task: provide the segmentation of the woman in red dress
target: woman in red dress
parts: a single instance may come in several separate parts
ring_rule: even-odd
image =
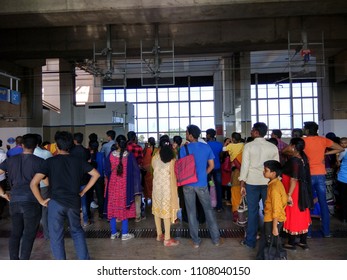
[[[288,204],[286,208],[286,220],[283,227],[284,231],[288,233],[288,243],[284,246],[285,248],[295,250],[297,245],[305,250],[308,250],[307,239],[307,234],[309,226],[311,223],[310,210],[313,206],[313,200],[311,186],[311,176],[307,157],[304,152],[305,144],[304,140],[301,138],[292,138],[287,149],[291,150],[292,157],[284,164],[282,175],[282,182],[288,195]],[[296,237],[301,238],[297,244],[296,242]]]
[[[117,232],[116,225],[116,219],[121,220],[122,222],[121,238],[123,241],[134,238],[134,234],[128,232],[128,218],[135,218],[136,214],[135,205],[135,197],[139,192],[141,180],[140,179],[140,171],[135,158],[132,153],[126,152],[126,139],[124,135],[119,135],[116,139],[117,144],[117,149],[111,152],[109,158],[111,169],[111,173],[109,177],[109,183],[106,190],[108,199],[107,202],[107,217],[110,221],[111,235],[111,239],[114,239],[120,236],[120,232]]]

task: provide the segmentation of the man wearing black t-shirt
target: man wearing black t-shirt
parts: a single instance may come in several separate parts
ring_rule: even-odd
[[[37,172],[43,168],[44,160],[34,155],[33,152],[37,145],[37,138],[35,134],[27,134],[23,136],[23,153],[8,158],[0,164],[0,174],[8,172],[8,179],[11,185],[11,195],[9,204],[12,224],[11,234],[9,242],[9,252],[11,260],[28,260],[30,257],[33,245],[39,225],[41,217],[41,206],[34,196],[30,188],[30,184],[31,180]]]
[[[73,145],[73,139],[71,133],[64,131],[56,133],[55,140],[58,150],[58,154],[54,157],[47,159],[44,166],[34,177],[30,185],[35,196],[42,206],[48,206],[48,224],[50,235],[51,250],[55,259],[66,259],[66,254],[64,246],[64,223],[66,219],[68,220],[71,234],[75,247],[78,260],[89,259],[89,255],[84,231],[81,225],[80,216],[81,198],[95,183],[100,176],[97,170],[88,163],[68,154]],[[50,199],[43,200],[38,187],[39,182],[46,176],[48,177],[52,193]],[[90,179],[86,184],[84,189],[80,191],[81,181],[86,172],[90,175]]]

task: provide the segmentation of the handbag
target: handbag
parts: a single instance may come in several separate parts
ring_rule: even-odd
[[[174,169],[177,181],[177,186],[179,187],[185,185],[189,185],[189,184],[198,182],[198,180],[196,172],[195,160],[193,155],[188,153],[190,152],[189,151],[187,145],[184,145],[184,146],[186,150],[186,156],[182,158],[179,158],[175,163],[175,165]]]
[[[287,254],[286,250],[280,248],[279,243],[279,236],[275,236],[271,235],[271,240],[268,246],[265,247],[264,252],[264,259],[267,260],[287,260]],[[274,244],[276,241],[276,245]]]
[[[242,197],[239,207],[237,211],[237,220],[236,224],[243,227],[247,225],[248,217],[248,208],[247,204],[246,199],[245,197]]]

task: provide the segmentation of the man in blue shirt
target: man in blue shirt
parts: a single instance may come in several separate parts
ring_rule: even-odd
[[[12,148],[7,151],[7,156],[8,158],[14,156],[18,154],[21,154],[23,151],[22,142],[23,144],[23,137],[21,136],[17,136],[15,140],[16,146]]]
[[[207,223],[212,241],[215,246],[219,246],[221,242],[218,225],[217,224],[215,214],[211,206],[209,191],[207,185],[207,175],[214,169],[214,155],[212,150],[209,145],[207,145],[198,141],[201,131],[196,125],[188,125],[186,132],[186,139],[189,143],[187,147],[190,154],[194,155],[198,180],[196,183],[192,183],[188,185],[183,186],[184,197],[188,215],[188,219],[190,235],[192,239],[192,244],[193,248],[200,248],[201,240],[198,234],[199,226],[196,216],[196,194],[199,199],[203,208],[206,217]],[[180,149],[180,157],[182,158],[186,156],[186,149]]]
[[[220,142],[216,141],[216,132],[213,128],[209,128],[211,129],[206,130],[206,137],[207,143],[211,148],[213,152],[215,158],[214,159],[214,169],[210,172],[209,176],[208,176],[210,180],[213,180],[216,189],[217,203],[216,208],[217,212],[221,212],[222,210],[222,196],[221,175],[221,170],[220,155],[223,149],[223,144]]]

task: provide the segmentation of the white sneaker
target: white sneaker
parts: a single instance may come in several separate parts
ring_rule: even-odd
[[[120,232],[116,232],[115,234],[111,234],[111,237],[109,238],[114,239],[119,238],[120,234]]]
[[[122,238],[121,236],[122,241],[129,240],[133,238],[134,238],[134,234],[130,233],[126,234],[122,234]]]
[[[99,207],[97,203],[94,201],[92,201],[90,205],[91,208],[96,209]]]

